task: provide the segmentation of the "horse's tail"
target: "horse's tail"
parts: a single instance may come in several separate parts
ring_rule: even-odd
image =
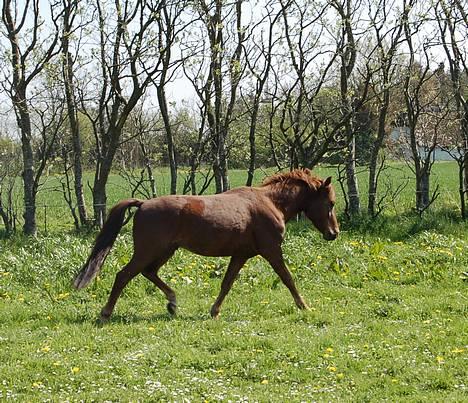
[[[74,287],[77,289],[81,289],[89,284],[99,272],[124,223],[126,210],[131,207],[140,207],[143,201],[136,199],[129,199],[121,201],[112,208],[104,225],[97,237],[90,256],[74,280]]]

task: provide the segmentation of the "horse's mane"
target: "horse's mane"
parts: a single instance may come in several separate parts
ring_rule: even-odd
[[[309,169],[305,168],[306,169],[296,169],[292,171],[284,173],[278,173],[265,179],[262,184],[263,187],[268,186],[273,186],[277,185],[281,186],[285,186],[300,182],[303,182],[313,189],[318,189],[322,182],[317,176],[313,175]]]

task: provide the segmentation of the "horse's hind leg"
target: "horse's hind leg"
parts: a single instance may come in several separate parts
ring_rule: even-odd
[[[137,261],[134,256],[132,258],[126,266],[116,274],[114,283],[107,303],[101,311],[101,321],[107,321],[110,317],[114,309],[116,303],[121,293],[125,287],[136,275],[140,273],[144,265]]]
[[[142,273],[145,277],[158,287],[165,295],[168,301],[167,308],[168,312],[173,316],[176,312],[177,307],[176,296],[174,290],[170,287],[157,275],[158,271],[167,261],[173,254],[175,250],[171,250],[157,259],[157,260],[150,265],[145,268]]]
[[[240,270],[245,263],[247,259],[243,257],[237,257],[233,256],[230,261],[227,271],[222,281],[220,293],[218,297],[212,307],[210,313],[213,318],[217,318],[219,314],[221,305],[224,299],[230,290],[235,279]]]

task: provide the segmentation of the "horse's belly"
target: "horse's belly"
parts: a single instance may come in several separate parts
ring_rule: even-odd
[[[253,242],[249,241],[249,235],[236,230],[226,231],[207,230],[209,231],[196,231],[189,237],[187,237],[179,242],[179,246],[194,253],[205,256],[229,256],[241,254],[251,254],[252,250]]]

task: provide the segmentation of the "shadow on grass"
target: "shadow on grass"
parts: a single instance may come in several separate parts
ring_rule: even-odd
[[[210,321],[212,320],[208,313],[204,314],[178,314],[173,316],[168,313],[158,313],[147,315],[128,313],[124,313],[120,314],[113,314],[110,319],[106,321],[102,321],[98,315],[94,316],[84,315],[69,315],[61,320],[62,323],[71,324],[86,325],[91,324],[97,327],[103,327],[122,324],[128,325],[129,324],[144,323],[149,324],[161,322],[169,322],[173,321],[178,322],[196,322]]]

